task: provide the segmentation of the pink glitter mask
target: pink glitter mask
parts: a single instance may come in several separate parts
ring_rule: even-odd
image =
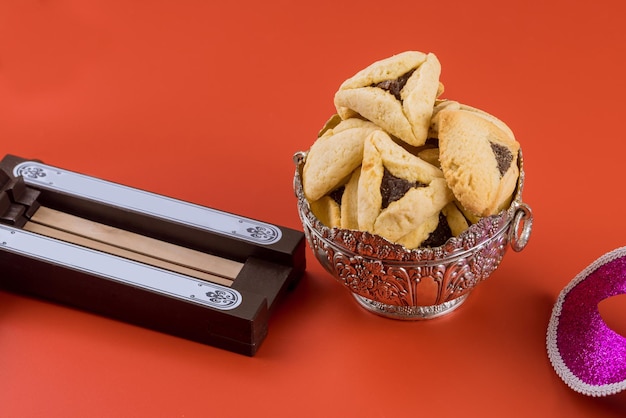
[[[613,296],[626,293],[626,246],[605,254],[576,276],[561,292],[553,309],[547,332],[547,349],[549,358],[556,372],[570,388],[585,395],[596,396],[604,396],[614,394],[626,389],[626,338],[609,328],[602,318],[597,305],[603,300]]]

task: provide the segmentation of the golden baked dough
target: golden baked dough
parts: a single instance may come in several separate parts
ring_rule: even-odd
[[[345,182],[347,178],[361,163],[363,155],[363,145],[366,137],[373,131],[381,129],[371,122],[356,118],[351,118],[340,122],[332,128],[326,130],[313,144],[308,152],[302,174],[303,190],[306,197],[310,202],[316,201]]]
[[[439,245],[444,241],[453,236],[458,236],[463,232],[469,228],[469,223],[462,213],[457,207],[453,200],[444,206],[441,210],[441,217],[440,213],[436,213],[426,218],[420,226],[414,230],[397,240],[396,242],[403,245],[408,249],[412,249],[430,245],[431,239]],[[445,223],[443,227],[440,225],[441,221]],[[441,233],[436,232],[441,228]]]
[[[358,229],[358,184],[362,167],[358,167],[352,174],[345,186],[341,201],[341,227],[345,229]]]
[[[473,112],[478,116],[482,117],[494,124],[504,132],[512,141],[516,141],[513,131],[502,121],[496,117],[480,109],[452,100],[437,100],[433,109],[433,111],[429,133],[429,137],[438,138],[438,131],[439,119],[437,116],[440,111],[445,110],[464,110]]]
[[[449,227],[453,236],[458,236],[468,228],[469,228],[469,223],[463,214],[456,205],[454,201],[452,201],[445,206],[442,210],[442,212],[446,218]]]
[[[435,117],[439,140],[441,168],[448,184],[456,198],[465,209],[477,216],[490,216],[500,211],[505,205],[514,191],[519,173],[517,162],[519,145],[507,130],[502,129],[493,119],[473,110],[447,108],[438,112]]]
[[[321,223],[329,227],[337,227],[341,226],[341,213],[339,204],[333,200],[330,196],[327,195],[315,201],[310,203],[311,210]]]
[[[373,134],[365,141],[363,155],[360,177],[358,184],[358,198],[357,211],[358,229],[365,231],[373,232],[374,223],[380,211],[382,203],[382,195],[380,189],[380,183],[382,179],[384,171],[382,156],[372,139]]]
[[[371,133],[368,139],[375,147],[381,155],[385,167],[395,176],[405,179],[410,182],[420,182],[428,185],[433,178],[443,178],[443,173],[440,169],[411,153],[401,146],[395,143],[388,134],[381,130]]]
[[[439,221],[439,216],[437,212],[431,216],[426,218],[422,224],[412,231],[398,239],[396,242],[400,244],[409,249],[418,248],[430,235],[437,228]]]
[[[391,241],[395,241],[406,235],[407,231],[412,231],[417,228],[428,219],[433,216],[438,214],[446,204],[452,201],[453,196],[444,178],[436,178],[431,181],[427,187],[412,188],[400,199],[389,204],[389,206],[381,211],[374,224],[373,232],[386,238]]]
[[[365,141],[362,165],[358,189],[358,225],[360,229],[378,234],[392,241],[396,241],[408,233],[417,229],[424,220],[440,211],[452,198],[452,193],[447,187],[441,170],[412,154],[397,144],[384,131],[374,131]],[[381,190],[385,169],[393,176],[416,186],[410,187],[402,197],[385,205]]]
[[[436,56],[431,53],[427,54],[415,51],[407,51],[377,62],[360,71],[342,84],[335,95],[334,102],[338,114],[344,119],[359,115],[375,123],[388,133],[414,146],[422,145],[426,141],[434,104],[437,97],[443,90],[443,86],[439,81],[441,66]]]
[[[438,168],[440,167],[439,156],[439,148],[426,148],[417,152],[416,155],[423,160]]]

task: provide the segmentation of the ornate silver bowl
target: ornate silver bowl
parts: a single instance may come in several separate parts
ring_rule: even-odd
[[[306,152],[299,152],[294,155],[295,164],[294,189],[297,198],[299,213],[308,244],[317,259],[326,270],[349,290],[358,303],[367,310],[382,316],[396,319],[413,320],[434,318],[450,312],[462,304],[477,285],[488,277],[498,268],[509,246],[518,253],[526,246],[532,229],[532,210],[521,201],[524,181],[523,158],[520,150],[519,159],[520,174],[514,198],[509,208],[496,215],[483,218],[457,237],[450,238],[444,245],[432,248],[408,249],[369,232],[327,227],[318,220],[312,212],[303,192],[301,178]]]

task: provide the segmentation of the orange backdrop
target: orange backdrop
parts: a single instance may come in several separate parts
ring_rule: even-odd
[[[43,301],[0,291],[0,415],[7,417],[78,417],[147,416],[151,417],[320,416],[394,417],[399,416],[473,416],[620,417],[626,415],[626,397],[589,398],[570,391],[551,369],[545,350],[545,335],[552,306],[559,292],[575,275],[603,253],[626,244],[626,218],[623,211],[626,33],[623,1],[407,1],[267,1],[263,2],[26,0],[0,3],[0,156],[9,153],[268,222],[300,229],[292,186],[294,152],[307,149],[333,110],[332,97],[342,81],[373,61],[410,49],[434,52],[441,62],[445,96],[488,111],[509,123],[523,147],[526,175],[525,199],[536,217],[530,243],[522,253],[509,252],[499,270],[450,316],[427,322],[403,322],[380,318],[365,311],[318,265],[307,248],[308,265],[305,277],[271,320],[269,334],[256,356],[250,358]],[[613,314],[624,317],[626,305]]]

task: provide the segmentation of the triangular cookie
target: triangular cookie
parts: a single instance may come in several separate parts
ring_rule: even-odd
[[[389,206],[381,211],[374,224],[374,233],[382,236],[391,241],[395,241],[406,235],[407,231],[411,231],[417,228],[433,215],[437,215],[445,205],[451,201],[453,197],[443,178],[435,178],[425,187],[412,188],[401,198],[389,204]]]
[[[407,51],[374,63],[344,82],[336,93],[334,100],[337,112],[343,119],[359,115],[377,124],[384,130],[413,146],[423,145],[426,141],[434,104],[438,94],[444,90],[439,81],[441,66],[435,55],[414,51]]]
[[[383,131],[375,131],[367,139],[364,146],[363,160],[358,188],[358,221],[359,229],[372,232],[394,241],[415,230],[429,217],[439,212],[452,198],[452,194],[447,187],[441,170],[407,151],[396,143]]]
[[[328,129],[313,143],[307,155],[303,169],[302,177],[304,194],[310,202],[315,201],[345,182],[347,178],[361,163],[363,155],[363,145],[366,137],[372,132],[379,129],[374,123],[357,118],[351,118],[340,122],[334,128]]]
[[[465,209],[477,216],[489,216],[497,213],[505,207],[515,189],[519,172],[517,161],[520,146],[507,130],[503,129],[492,119],[474,110],[447,108],[438,112],[434,118],[438,133],[440,152],[439,156],[442,170],[446,179],[456,198]]]

